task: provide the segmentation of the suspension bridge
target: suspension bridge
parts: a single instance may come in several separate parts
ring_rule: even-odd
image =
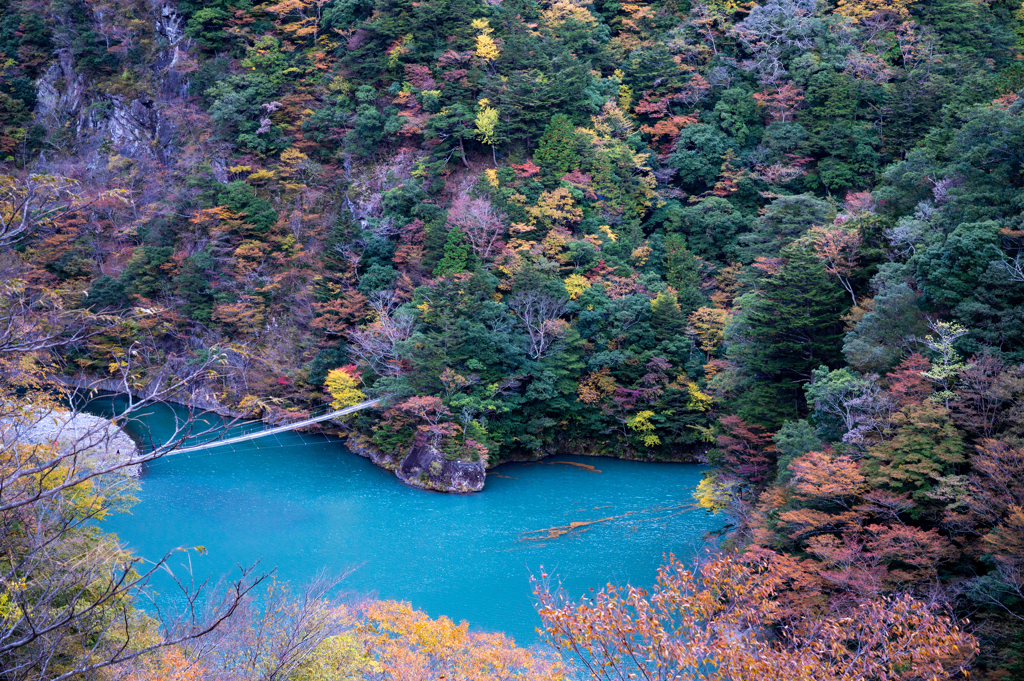
[[[171,451],[167,455],[175,455],[208,450],[213,448],[237,444],[294,430],[343,416],[374,406],[382,402],[385,398],[376,398],[332,412],[304,420],[221,440],[214,440],[204,444],[187,447]]]

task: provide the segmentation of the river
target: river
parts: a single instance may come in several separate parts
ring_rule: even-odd
[[[167,457],[144,466],[137,502],[128,512],[112,515],[103,524],[140,556],[155,560],[172,547],[203,546],[207,553],[191,557],[196,577],[238,574],[236,566],[260,561],[262,569],[276,568],[276,577],[298,585],[324,568],[333,571],[357,568],[342,584],[344,589],[381,598],[408,601],[431,615],[469,621],[474,630],[503,631],[527,646],[538,640],[529,577],[543,569],[559,578],[573,599],[611,582],[650,585],[664,553],[694,556],[707,532],[720,526],[720,520],[694,508],[691,493],[701,478],[702,466],[690,464],[655,464],[583,457],[560,457],[536,463],[509,463],[490,472],[483,493],[463,496],[420,491],[403,485],[395,476],[347,450],[339,440],[319,435],[289,433],[204,452]],[[173,411],[159,406],[127,429],[137,437],[149,431],[157,442],[169,436]],[[172,559],[172,568],[182,564],[181,557]],[[566,532],[571,523],[588,523]]]

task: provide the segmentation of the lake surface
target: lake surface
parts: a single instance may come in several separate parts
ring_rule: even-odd
[[[700,548],[705,534],[721,525],[720,520],[694,508],[691,493],[701,478],[702,466],[687,464],[651,464],[585,457],[562,457],[529,464],[506,464],[490,472],[483,493],[461,496],[421,491],[403,485],[395,476],[347,450],[339,440],[318,435],[290,433],[197,453],[169,456],[144,467],[136,506],[105,521],[104,526],[145,559],[157,559],[173,547],[202,545],[208,554],[191,557],[196,577],[238,574],[236,566],[260,560],[262,569],[276,568],[277,577],[297,585],[324,568],[334,571],[357,568],[342,584],[343,589],[408,602],[432,615],[468,621],[474,630],[504,631],[522,644],[536,643],[539,618],[534,611],[529,577],[543,569],[561,580],[570,596],[577,598],[610,582],[650,585],[664,553],[690,557]],[[129,428],[137,437],[148,430],[157,441],[169,436],[174,412],[161,406]],[[570,523],[597,521],[560,535]]]

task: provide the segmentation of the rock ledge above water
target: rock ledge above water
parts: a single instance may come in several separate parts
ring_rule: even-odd
[[[135,458],[139,452],[137,445],[122,429],[107,419],[94,415],[57,410],[49,410],[38,413],[34,418],[18,419],[8,419],[0,421],[0,442],[7,444],[16,443],[22,445],[54,445],[60,450],[76,456],[80,465],[92,469],[109,467]],[[139,476],[141,464],[122,467],[118,471],[130,476]]]

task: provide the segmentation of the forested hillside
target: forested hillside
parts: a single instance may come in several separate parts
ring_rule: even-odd
[[[785,576],[781,603],[792,612],[835,612],[881,594],[905,592],[952,604],[981,636],[978,675],[1024,679],[1024,261],[1024,115],[1023,8],[1014,0],[656,1],[566,0],[236,0],[0,0],[0,260],[5,312],[42,330],[73,316],[78,329],[53,357],[65,377],[119,378],[141,393],[204,367],[205,403],[277,421],[386,394],[389,404],[347,423],[368,447],[401,453],[421,437],[453,459],[486,463],[567,452],[657,460],[708,458],[713,466],[697,494],[699,504],[729,514],[728,545],[773,562]]]

